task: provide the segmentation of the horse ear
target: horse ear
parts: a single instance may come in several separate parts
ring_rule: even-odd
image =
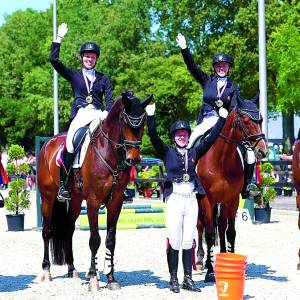
[[[122,92],[121,96],[122,94],[122,101],[124,106],[126,106],[129,101],[129,99],[126,92]]]
[[[251,101],[256,104],[257,104],[257,102],[259,99],[260,94],[260,90],[258,90],[257,94],[252,98],[249,100]]]
[[[150,105],[150,101],[151,102],[153,98],[153,94],[151,94],[151,95],[146,98],[146,99],[141,102],[141,104],[143,107],[144,109],[149,103]]]

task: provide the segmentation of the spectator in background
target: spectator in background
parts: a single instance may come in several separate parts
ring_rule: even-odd
[[[1,187],[2,189],[6,189],[8,186],[8,184],[9,180],[8,175],[6,171],[6,167],[8,160],[8,158],[5,152],[0,152],[0,181]]]
[[[289,155],[282,153],[284,154],[279,155],[280,160],[288,161],[292,161],[293,157],[293,154]],[[293,146],[292,147],[292,151],[294,151],[295,143],[295,142],[300,140],[300,129],[299,127],[297,138],[295,141]]]
[[[24,162],[26,162],[30,167],[30,173],[27,175],[26,180],[26,186],[28,190],[32,190],[35,189],[36,185],[36,159],[33,151],[30,151],[26,153],[26,157]]]

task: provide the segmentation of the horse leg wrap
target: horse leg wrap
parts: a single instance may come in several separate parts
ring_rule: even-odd
[[[113,255],[112,255],[110,250],[107,247],[106,249],[106,253],[105,257],[104,266],[103,274],[108,275],[113,271],[113,266],[114,268],[113,261]]]

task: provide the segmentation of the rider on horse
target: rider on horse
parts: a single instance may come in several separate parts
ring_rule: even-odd
[[[187,149],[188,144],[191,131],[189,124],[185,121],[181,120],[177,121],[171,126],[170,131],[173,143],[175,141],[175,147],[171,147],[165,144],[157,134],[154,115],[155,109],[155,104],[146,107],[149,136],[152,144],[159,155],[163,158],[166,169],[167,176],[164,188],[164,193],[167,200],[166,220],[168,231],[167,259],[170,275],[170,291],[177,293],[180,291],[177,277],[178,261],[178,253],[181,245],[183,249],[182,255],[184,274],[183,288],[192,291],[201,291],[194,284],[192,277],[192,253],[193,242],[195,234],[198,215],[198,205],[196,193],[203,193],[201,184],[195,170],[198,160],[206,153],[216,140],[225,122],[228,112],[225,108],[219,108],[219,118],[210,135],[205,138],[196,146],[191,149]]]
[[[195,63],[189,50],[187,47],[185,37],[179,33],[176,40],[179,46],[182,50],[181,51],[183,58],[188,69],[193,76],[201,85],[203,89],[203,104],[200,111],[197,122],[197,126],[192,133],[190,140],[189,147],[192,147],[196,141],[198,137],[202,135],[215,125],[218,119],[217,108],[223,106],[229,109],[236,105],[236,100],[240,93],[239,87],[233,82],[232,82],[228,76],[230,70],[233,65],[233,60],[231,56],[223,53],[218,54],[213,57],[212,63],[214,74],[210,75],[202,71]],[[255,163],[255,156],[253,150],[245,151],[245,149],[241,149],[244,157],[244,186],[242,192],[243,199],[248,196],[248,192],[247,188],[251,181],[253,174]]]
[[[58,32],[56,40],[52,44],[50,57],[50,61],[56,71],[70,82],[73,91],[74,99],[72,104],[71,115],[72,120],[67,134],[66,143],[66,152],[64,158],[64,164],[60,169],[60,187],[58,193],[58,200],[63,201],[70,200],[70,193],[68,185],[69,174],[74,158],[73,138],[76,131],[81,127],[85,126],[95,119],[105,119],[114,102],[112,92],[112,86],[107,76],[95,70],[95,67],[100,54],[100,48],[95,42],[87,42],[81,45],[80,50],[80,54],[82,66],[82,70],[78,71],[72,70],[68,68],[59,60],[60,46],[62,41],[68,30],[67,24],[63,23],[58,28]],[[103,96],[105,96],[106,102],[106,108],[103,104]]]

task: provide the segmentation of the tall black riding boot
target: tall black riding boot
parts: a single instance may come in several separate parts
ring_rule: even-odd
[[[167,258],[170,276],[170,290],[175,293],[179,293],[180,291],[177,275],[178,265],[178,250],[175,250],[170,246],[168,250],[167,251]]]
[[[68,187],[69,175],[70,171],[74,158],[74,154],[67,151],[66,152],[64,156],[64,160],[63,164],[60,168],[60,185],[57,198],[59,200],[57,201],[63,202],[68,201],[71,199],[69,185]]]
[[[244,162],[244,184],[243,189],[241,193],[243,199],[245,199],[249,198],[249,186],[251,183],[253,175],[255,164],[256,163],[250,164],[249,164],[246,162]]]
[[[197,292],[201,292],[201,289],[196,287],[193,280],[192,279],[192,253],[193,249],[183,249],[182,252],[182,259],[184,271],[184,278],[182,286],[183,289],[187,289],[188,290]]]

